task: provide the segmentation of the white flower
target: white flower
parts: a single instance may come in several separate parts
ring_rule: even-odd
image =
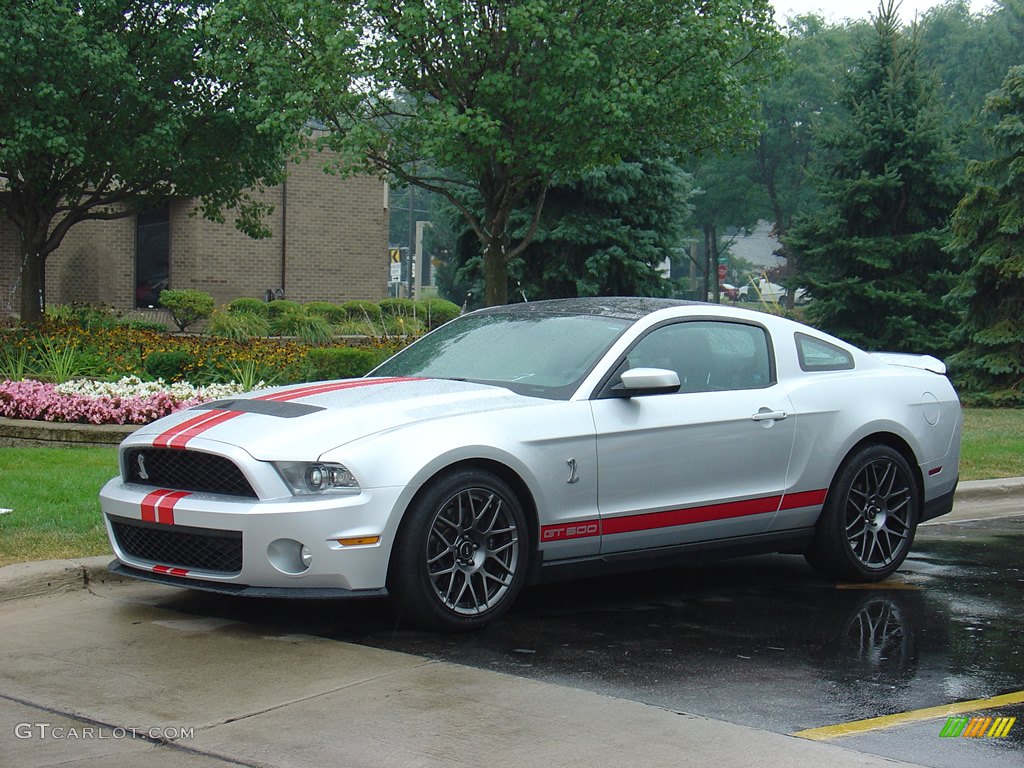
[[[213,384],[202,387],[196,387],[186,382],[177,382],[170,384],[161,379],[151,382],[143,382],[136,376],[126,376],[115,382],[103,382],[84,379],[78,379],[57,385],[56,390],[62,394],[95,397],[127,398],[136,397],[144,398],[165,391],[177,402],[194,399],[212,400],[241,394],[244,390],[241,385],[233,382],[226,384]]]

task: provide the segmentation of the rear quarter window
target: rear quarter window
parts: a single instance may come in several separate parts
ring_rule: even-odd
[[[852,370],[855,366],[853,356],[847,351],[833,344],[798,332],[795,337],[800,367],[803,371],[811,372]]]

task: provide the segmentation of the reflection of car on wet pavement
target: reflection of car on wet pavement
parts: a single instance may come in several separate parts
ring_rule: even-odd
[[[595,568],[648,566],[683,562],[696,551],[724,555],[774,551],[804,553],[823,574],[867,582],[891,575],[908,554],[918,522],[949,511],[958,471],[960,408],[940,361],[925,356],[870,354],[785,318],[720,306],[649,299],[593,299],[542,302],[486,309],[456,319],[402,351],[365,378],[272,389],[178,413],[139,430],[121,445],[121,473],[100,494],[110,537],[122,572],[175,585],[244,595],[325,597],[393,594],[405,614],[424,624],[451,629],[477,628],[504,613],[526,582]]]

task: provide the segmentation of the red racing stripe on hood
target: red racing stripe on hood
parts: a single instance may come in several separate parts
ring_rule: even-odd
[[[254,399],[268,401],[289,401],[311,396],[329,393],[334,391],[382,384],[422,380],[417,378],[394,377],[386,378],[348,381],[307,385],[297,388],[258,397]]]
[[[172,427],[154,439],[152,446],[162,448],[184,449],[190,440],[218,425],[242,415],[243,411],[213,409],[186,420]],[[268,401],[285,402],[346,389],[401,382],[423,380],[417,378],[393,377],[387,378],[360,380],[306,385],[254,398],[258,400]]]
[[[234,413],[233,411],[213,410],[205,411],[178,424],[156,437],[153,442],[153,446],[161,448],[174,447],[184,447],[179,445],[172,446],[171,444],[178,435],[193,429],[200,428],[204,423],[225,413]]]

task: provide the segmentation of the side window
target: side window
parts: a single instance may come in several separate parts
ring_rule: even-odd
[[[795,336],[800,367],[803,371],[810,372],[850,370],[855,367],[854,359],[850,353],[828,342],[798,332]]]
[[[766,332],[760,327],[741,323],[698,321],[691,321],[662,326],[650,332],[627,355],[625,368],[661,368],[675,371],[680,379],[680,392],[699,392],[762,388],[770,385],[773,381],[770,352]]]

